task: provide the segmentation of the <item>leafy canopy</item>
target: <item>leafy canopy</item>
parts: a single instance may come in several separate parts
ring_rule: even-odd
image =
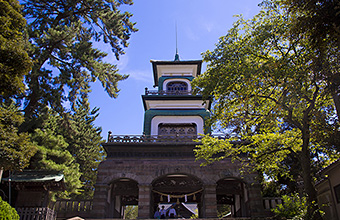
[[[36,129],[34,133],[31,134],[31,139],[36,145],[38,149],[37,153],[31,158],[29,169],[39,169],[48,170],[63,171],[65,178],[66,191],[58,193],[58,197],[63,198],[70,198],[70,196],[76,195],[80,193],[81,184],[80,177],[81,175],[78,162],[77,164],[75,158],[71,153],[68,148],[69,146],[64,137],[57,132],[58,126],[58,122],[59,116],[51,111],[48,114],[48,119],[44,122],[44,127],[40,129]]]
[[[26,78],[26,82],[28,87],[27,94],[25,98],[25,110],[26,116],[31,117],[37,116],[42,108],[48,105],[56,111],[60,113],[64,111],[63,103],[66,101],[76,102],[77,97],[90,92],[90,83],[99,80],[110,97],[116,97],[119,90],[117,87],[117,82],[127,78],[127,76],[118,74],[117,66],[103,61],[107,54],[94,47],[93,42],[97,42],[102,41],[110,45],[113,52],[118,60],[120,55],[124,53],[123,48],[128,46],[128,41],[130,34],[136,31],[134,24],[129,20],[132,15],[127,12],[121,12],[118,7],[124,4],[132,4],[132,0],[69,0],[65,1],[43,0],[27,0],[23,2],[24,7],[23,11],[28,22],[28,33],[31,44],[30,57],[35,61],[31,72]]]
[[[338,121],[340,117],[340,39],[340,2],[336,0],[282,0],[281,3],[294,18],[292,21],[292,27],[288,30],[292,38],[303,37],[309,40],[311,46],[316,52],[316,56],[314,56],[311,64],[316,71],[320,71],[320,78],[326,82],[328,86],[327,92],[328,92],[332,95],[335,108],[336,106]]]
[[[24,92],[24,88],[23,77],[25,75],[30,71],[32,63],[25,49],[25,41],[23,31],[26,24],[26,20],[23,17],[20,12],[22,8],[17,0],[0,0],[0,95],[1,99],[5,97],[16,95]]]
[[[19,127],[22,123],[24,119],[23,115],[16,106],[12,103],[8,104],[4,103],[0,103],[0,168],[3,168],[5,170],[20,170],[28,166],[29,164],[30,157],[34,155],[37,150],[36,146],[32,143],[30,139],[29,134],[19,132]]]
[[[325,147],[321,146],[319,126],[324,125],[322,131],[331,134],[336,128],[336,116],[331,94],[327,92],[328,86],[326,81],[320,75],[320,71],[316,71],[312,62],[317,53],[306,38],[292,38],[287,31],[292,27],[292,17],[274,1],[263,2],[263,10],[251,20],[244,20],[241,16],[225,36],[221,37],[214,51],[208,51],[203,54],[204,59],[208,64],[206,72],[194,80],[195,89],[201,92],[205,98],[213,95],[214,101],[210,124],[215,128],[232,135],[225,140],[217,140],[207,135],[202,139],[202,144],[196,151],[197,159],[203,159],[208,163],[230,157],[243,161],[248,165],[276,180],[283,176],[293,178],[290,171],[292,167],[287,161],[294,159],[298,161],[299,177],[303,179],[310,209],[307,213],[314,213],[315,209],[313,201],[316,201],[316,192],[313,184],[315,171],[314,167],[320,167],[325,166],[339,157],[337,147],[331,144]]]

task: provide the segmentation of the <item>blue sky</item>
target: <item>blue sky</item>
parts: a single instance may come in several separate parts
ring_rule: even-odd
[[[144,111],[141,96],[144,92],[145,86],[153,90],[153,78],[150,60],[173,60],[175,55],[176,45],[176,22],[177,28],[178,49],[181,60],[197,60],[202,59],[201,53],[209,50],[213,50],[220,37],[226,34],[236,20],[234,16],[241,14],[247,19],[252,17],[259,12],[260,8],[258,4],[262,1],[258,0],[142,0],[134,0],[134,5],[122,8],[122,11],[127,10],[133,14],[132,21],[136,23],[136,27],[140,30],[132,34],[129,43],[129,47],[125,50],[126,54],[120,57],[120,61],[116,61],[114,56],[111,51],[109,46],[97,44],[97,47],[109,54],[106,61],[112,63],[117,64],[121,74],[130,74],[128,79],[119,83],[119,93],[118,98],[114,99],[110,98],[98,82],[92,84],[92,92],[90,96],[91,107],[100,107],[100,114],[95,123],[98,126],[102,127],[102,136],[106,140],[108,131],[118,135],[141,135],[143,131],[143,123]],[[202,72],[205,72],[205,65],[203,65]]]

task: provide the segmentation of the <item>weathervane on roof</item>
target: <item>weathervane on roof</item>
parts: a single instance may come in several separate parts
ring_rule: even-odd
[[[175,60],[173,61],[180,61],[178,52],[177,37],[177,21],[175,25],[176,31],[176,49]]]

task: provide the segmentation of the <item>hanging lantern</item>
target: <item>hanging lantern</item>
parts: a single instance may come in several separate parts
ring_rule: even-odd
[[[177,198],[177,204],[180,204],[179,198]]]
[[[196,201],[196,195],[194,193],[193,198],[193,200]]]
[[[163,200],[163,196],[161,194],[160,199],[161,203]]]

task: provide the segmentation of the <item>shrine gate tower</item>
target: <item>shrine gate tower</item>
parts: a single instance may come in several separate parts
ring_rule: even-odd
[[[151,60],[155,87],[159,89],[155,91],[151,91],[146,88],[142,99],[145,110],[143,135],[126,136],[109,134],[107,142],[102,144],[108,156],[99,166],[93,204],[93,218],[123,218],[125,207],[129,205],[138,205],[138,218],[143,219],[153,218],[154,213],[159,204],[176,204],[177,213],[181,217],[188,217],[183,207],[193,206],[197,207],[199,218],[217,218],[217,209],[224,205],[229,205],[232,217],[263,217],[263,207],[259,184],[256,180],[256,174],[252,173],[240,176],[240,163],[232,163],[230,158],[201,168],[199,161],[195,161],[194,149],[199,143],[192,140],[200,139],[200,134],[210,133],[210,128],[204,125],[210,114],[210,100],[202,101],[202,96],[192,94],[191,81],[201,73],[202,60],[180,61],[177,53],[174,61],[159,61]]]

